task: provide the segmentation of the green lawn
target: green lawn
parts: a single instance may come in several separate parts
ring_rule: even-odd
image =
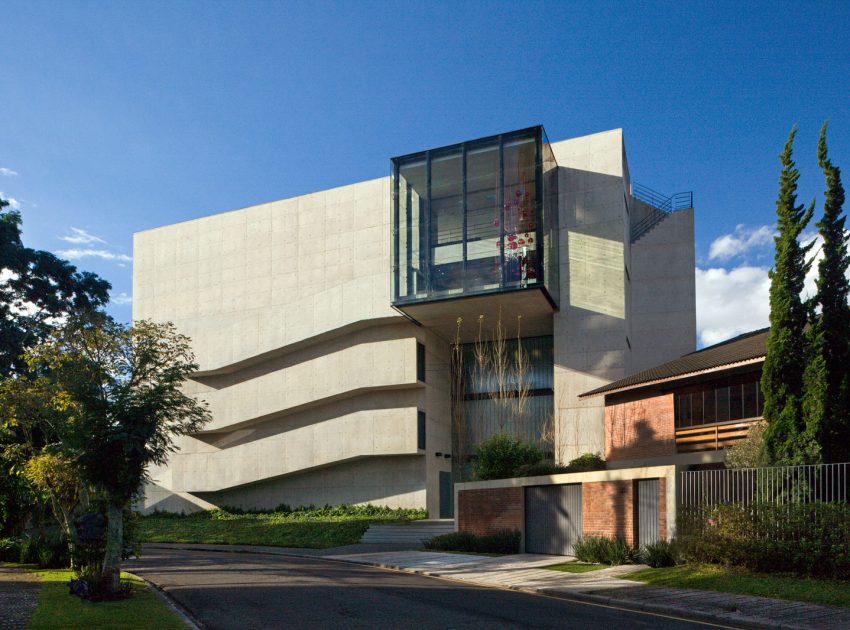
[[[133,596],[125,600],[91,603],[69,594],[69,582],[73,575],[70,570],[38,570],[29,565],[12,565],[27,568],[39,577],[43,583],[35,611],[28,626],[28,630],[53,630],[59,628],[66,630],[112,629],[121,630],[185,630],[186,625],[166,604],[141,581],[126,574],[121,574],[132,584]]]
[[[609,565],[588,563],[570,562],[546,566],[541,568],[554,571],[573,573],[585,573],[605,568]]]
[[[153,515],[142,517],[138,523],[142,542],[204,543],[209,544],[246,544],[309,548],[327,548],[356,543],[372,523],[401,522],[417,518],[424,518],[424,511],[395,511],[387,510],[378,514],[336,514],[320,509],[312,512],[257,514],[228,514],[215,511],[182,516],[166,515]]]
[[[752,595],[812,603],[850,606],[850,583],[789,576],[752,573],[742,569],[713,565],[688,564],[669,568],[646,569],[620,576],[621,578],[639,581],[653,585],[700,589],[739,594]]]

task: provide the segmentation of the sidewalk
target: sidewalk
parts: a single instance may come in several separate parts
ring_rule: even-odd
[[[469,582],[481,585],[517,590],[551,596],[656,613],[744,628],[799,628],[850,629],[850,609],[846,608],[700,590],[650,586],[616,577],[643,568],[632,565],[612,567],[582,574],[575,574],[551,571],[539,568],[564,561],[564,557],[523,554],[512,556],[490,557],[445,553],[408,551],[400,552],[324,555],[329,559],[376,566]]]
[[[8,567],[0,567],[0,630],[23,630],[26,626],[36,607],[38,595],[41,589],[41,582],[36,576],[26,570]]]

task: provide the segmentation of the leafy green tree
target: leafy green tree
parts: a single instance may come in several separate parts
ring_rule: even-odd
[[[21,237],[21,214],[10,209],[7,201],[0,199],[0,382],[27,369],[22,357],[26,350],[47,337],[57,324],[75,310],[101,307],[108,301],[109,283],[91,273],[78,271],[74,266],[50,253],[25,247]],[[30,509],[38,500],[23,474],[23,464],[32,455],[29,438],[36,437],[23,435],[20,426],[0,418],[0,535],[16,533],[21,529]]]
[[[805,276],[811,264],[806,258],[813,244],[801,245],[798,238],[812,217],[814,201],[807,208],[797,204],[797,184],[799,173],[792,158],[793,144],[797,126],[792,129],[780,157],[781,169],[779,197],[776,204],[778,234],[775,238],[775,264],[770,273],[770,330],[761,384],[764,395],[764,417],[768,424],[764,433],[767,460],[777,463],[801,463],[810,458],[811,446],[802,442],[805,427],[802,411],[804,371],[807,359],[805,332],[808,310],[801,297]]]
[[[144,481],[148,466],[165,463],[170,452],[175,451],[173,437],[198,431],[210,419],[206,406],[183,392],[181,386],[188,375],[197,370],[187,337],[178,334],[173,325],[141,321],[130,327],[119,324],[102,314],[91,313],[84,316],[74,316],[46,341],[28,352],[27,359],[33,373],[48,375],[28,378],[49,378],[56,388],[50,403],[55,419],[64,416],[65,422],[55,421],[54,430],[58,438],[56,448],[79,472],[83,481],[106,497],[107,535],[101,574],[102,587],[108,592],[118,591],[123,537],[121,512],[129,507]]]
[[[21,236],[21,214],[8,208],[10,203],[0,198],[0,377],[26,369],[21,358],[25,350],[47,337],[58,322],[73,311],[100,308],[108,302],[111,285],[93,273],[77,271],[76,267],[49,252],[24,247]]]
[[[69,547],[70,556],[73,569],[76,547],[76,531],[74,523],[75,512],[85,495],[85,488],[73,463],[64,456],[46,450],[28,460],[25,464],[23,474],[32,485],[48,497],[55,517],[59,523]]]
[[[826,187],[823,218],[816,224],[823,241],[822,249],[823,255],[818,267],[816,303],[821,313],[812,315],[809,330],[811,358],[806,367],[804,408],[807,442],[814,445],[823,462],[842,462],[850,460],[850,306],[848,300],[850,285],[846,276],[850,261],[847,248],[848,236],[845,230],[845,217],[842,212],[845,195],[840,176],[840,169],[829,160],[827,153],[826,135],[827,123],[821,129],[818,147],[818,159],[826,180]]]

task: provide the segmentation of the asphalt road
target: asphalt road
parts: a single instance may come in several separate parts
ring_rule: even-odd
[[[142,559],[128,562],[126,568],[159,585],[206,628],[244,630],[256,628],[488,628],[568,628],[616,630],[628,628],[707,628],[704,624],[509,591],[478,587],[422,576],[318,559],[253,554],[147,549]]]

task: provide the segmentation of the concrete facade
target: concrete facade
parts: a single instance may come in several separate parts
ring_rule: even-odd
[[[144,509],[193,510],[218,505],[266,508],[282,505],[368,503],[427,508],[431,517],[439,516],[440,473],[451,472],[450,345],[441,330],[412,322],[391,307],[391,179],[387,177],[136,233],[134,240],[134,318],[173,322],[191,340],[200,369],[186,389],[209,404],[213,419],[202,433],[182,438],[167,466],[152,470]],[[621,129],[551,144],[559,168],[559,307],[544,325],[554,337],[554,393],[560,460],[605,449],[603,400],[579,400],[579,394],[622,377],[638,368],[693,350],[695,337],[693,211],[671,212],[634,244],[629,234],[638,203],[633,198]],[[425,381],[417,379],[417,342],[426,346]],[[425,449],[418,448],[418,412],[426,413]],[[497,295],[487,299],[500,306],[511,302]]]

